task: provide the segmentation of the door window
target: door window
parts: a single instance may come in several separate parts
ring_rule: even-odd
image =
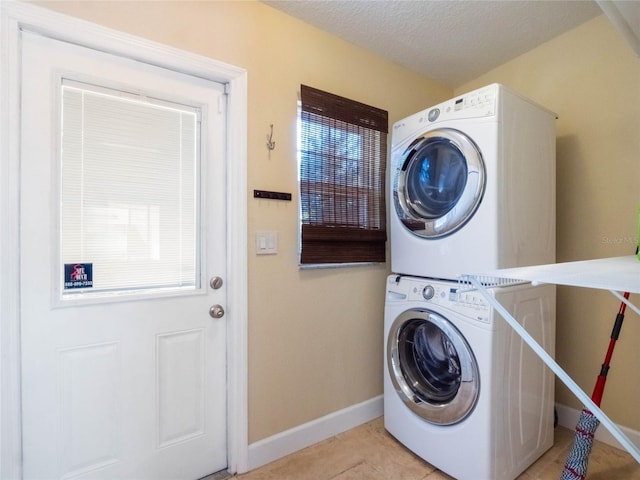
[[[401,371],[412,391],[421,402],[442,403],[451,401],[456,395],[460,387],[462,375],[460,359],[454,345],[444,332],[432,323],[419,320],[414,320],[405,324],[400,331],[398,341],[398,349]]]
[[[409,409],[428,422],[440,425],[450,425],[460,422],[470,414],[477,402],[480,386],[478,366],[471,348],[460,331],[447,319],[432,311],[419,309],[409,310],[398,316],[391,326],[387,343],[387,365],[392,382],[398,394]]]
[[[450,235],[462,227],[473,217],[483,197],[485,185],[485,174],[484,163],[481,152],[473,141],[461,132],[454,129],[442,129],[429,132],[415,140],[404,153],[394,177],[393,193],[396,213],[405,227],[420,237],[434,239]]]
[[[200,108],[64,79],[61,86],[61,226],[60,230],[62,297],[68,298],[92,296],[111,292],[180,289],[192,290],[199,286],[198,193]]]
[[[455,205],[463,193],[467,178],[467,171],[466,162],[459,149],[442,137],[426,144],[416,153],[407,170],[406,192],[408,205],[420,216],[428,219],[441,217],[448,213]]]

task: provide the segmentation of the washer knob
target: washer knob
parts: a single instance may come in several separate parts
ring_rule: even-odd
[[[434,287],[432,285],[428,285],[423,288],[422,293],[423,296],[425,300],[429,300],[434,297],[435,291]]]

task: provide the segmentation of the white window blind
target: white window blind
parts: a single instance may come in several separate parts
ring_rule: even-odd
[[[199,179],[199,136],[200,112],[197,108],[66,80],[62,84],[61,198],[61,223],[60,234],[62,264],[91,265],[93,284],[81,293],[174,288],[194,288],[199,286]],[[63,288],[63,294],[78,294],[80,290]]]

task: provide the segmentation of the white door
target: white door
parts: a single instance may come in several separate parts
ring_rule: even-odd
[[[161,479],[196,479],[226,467],[226,330],[225,317],[213,319],[208,310],[214,304],[225,306],[226,257],[224,155],[225,102],[224,85],[24,32],[22,54],[20,230],[23,430],[24,478]],[[153,135],[173,140],[168,131],[180,137],[175,150],[167,154],[164,141],[155,146]],[[141,123],[153,125],[132,141]],[[209,284],[215,275],[224,281],[218,289]]]

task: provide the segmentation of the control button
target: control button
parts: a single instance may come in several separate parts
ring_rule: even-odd
[[[423,296],[425,300],[429,300],[434,297],[435,291],[434,287],[430,285],[428,285],[423,288],[422,293]]]
[[[433,108],[435,109],[431,109],[428,113],[428,120],[431,122],[435,121],[439,116],[440,112],[441,111],[437,108]]]

